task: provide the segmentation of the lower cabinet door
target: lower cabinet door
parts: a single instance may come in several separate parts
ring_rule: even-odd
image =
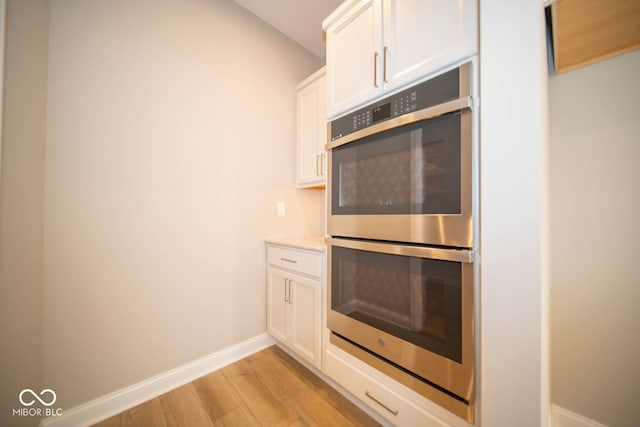
[[[290,345],[294,350],[310,363],[321,370],[321,285],[319,281],[310,279],[295,275],[292,275],[291,310],[291,326]]]
[[[276,339],[290,348],[315,367],[321,370],[321,330],[321,282],[319,281],[269,266],[267,270],[267,331]]]
[[[267,330],[274,338],[284,343],[288,341],[288,308],[289,278],[290,274],[286,272],[272,267],[268,267],[267,272]]]

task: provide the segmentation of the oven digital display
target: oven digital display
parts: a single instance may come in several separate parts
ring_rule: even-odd
[[[391,111],[391,103],[386,103],[386,104],[376,107],[372,110],[373,123],[387,118],[390,117]]]

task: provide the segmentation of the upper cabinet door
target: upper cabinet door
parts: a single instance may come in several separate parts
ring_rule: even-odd
[[[384,0],[383,20],[384,54],[383,62],[385,78],[384,90],[388,91],[405,85],[477,53],[477,0]]]
[[[297,121],[296,125],[297,167],[296,185],[300,188],[316,187],[325,185],[326,177],[326,157],[324,147],[326,143],[326,114],[325,107],[326,101],[325,72],[324,68],[310,76],[297,86]]]
[[[380,0],[359,1],[349,10],[332,22],[326,28],[327,62],[327,115],[332,117],[366,101],[382,93],[381,64],[382,66],[381,45],[382,37],[381,30],[382,8]]]

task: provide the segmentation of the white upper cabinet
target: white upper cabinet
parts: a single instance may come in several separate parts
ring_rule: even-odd
[[[327,115],[332,118],[362,105],[381,95],[405,86],[477,53],[477,0],[355,0],[345,2],[323,22],[327,43]]]
[[[382,6],[379,0],[359,1],[346,13],[341,16],[328,27],[325,27],[327,51],[326,63],[327,73],[327,112],[330,117],[373,98],[382,93],[381,78],[378,74],[380,70],[380,45],[382,33],[381,23],[382,15]],[[344,3],[336,12],[340,11],[345,5]]]
[[[384,90],[388,90],[405,85],[441,69],[453,63],[473,55],[477,52],[477,0],[389,0],[383,2],[384,6],[384,44],[383,48],[387,53],[387,80]]]
[[[326,181],[326,153],[324,147],[326,143],[326,106],[325,69],[322,68],[299,84],[297,88],[296,155],[297,170],[296,175],[296,184],[299,188],[324,186]]]

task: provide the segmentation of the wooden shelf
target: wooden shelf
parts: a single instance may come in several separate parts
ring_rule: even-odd
[[[561,73],[640,48],[640,0],[559,0],[552,4],[554,55],[555,69],[556,73]]]

